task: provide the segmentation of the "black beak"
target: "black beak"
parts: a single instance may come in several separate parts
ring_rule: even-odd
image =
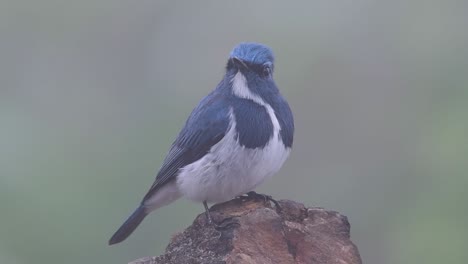
[[[241,68],[249,69],[247,65],[247,64],[237,57],[232,57],[231,60],[234,64]]]

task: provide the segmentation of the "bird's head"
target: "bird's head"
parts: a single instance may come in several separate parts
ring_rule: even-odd
[[[262,77],[270,77],[273,71],[274,65],[274,58],[273,53],[270,48],[264,45],[257,43],[241,43],[234,48],[230,54],[230,57],[227,66],[227,70],[235,69],[240,71],[244,73],[256,74]]]

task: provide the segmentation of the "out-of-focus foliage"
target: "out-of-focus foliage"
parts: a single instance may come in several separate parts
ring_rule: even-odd
[[[286,198],[339,211],[348,216],[352,226],[352,236],[366,263],[465,263],[468,256],[468,212],[466,208],[468,179],[468,2],[460,1],[264,1],[108,1],[6,1],[0,3],[0,263],[22,264],[37,263],[124,263],[139,257],[161,253],[172,235],[187,226],[203,209],[201,205],[182,200],[152,214],[126,242],[110,248],[106,241],[138,203],[149,186],[167,150],[192,108],[221,79],[228,54],[233,46],[242,41],[256,41],[270,45],[276,54],[275,79],[295,113],[297,131],[293,153],[281,172],[259,189],[278,198]]]

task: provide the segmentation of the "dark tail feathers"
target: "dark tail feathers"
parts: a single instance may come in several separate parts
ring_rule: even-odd
[[[146,217],[147,213],[145,210],[144,206],[140,205],[134,212],[124,223],[116,232],[111,238],[109,241],[109,245],[111,245],[122,242],[124,240],[134,231],[143,220]]]

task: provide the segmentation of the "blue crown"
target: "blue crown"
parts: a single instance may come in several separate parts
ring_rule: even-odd
[[[231,53],[229,57],[235,57],[244,61],[249,62],[255,64],[263,64],[268,63],[273,64],[274,58],[272,50],[268,47],[264,45],[257,43],[241,43],[234,48]]]

